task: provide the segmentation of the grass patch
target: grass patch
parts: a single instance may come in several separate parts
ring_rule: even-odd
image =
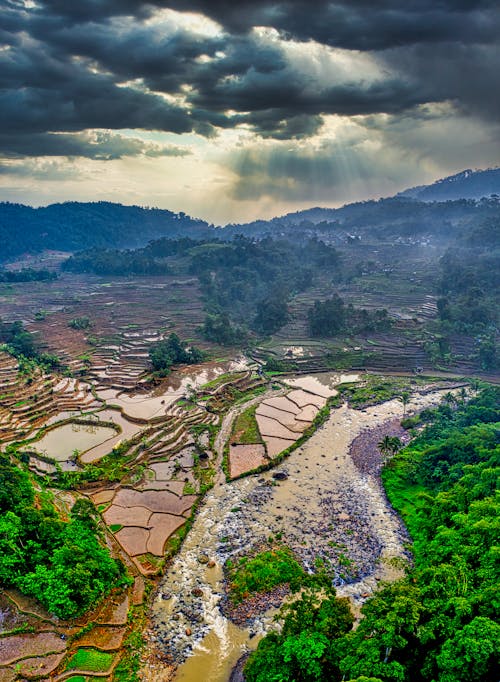
[[[359,409],[384,402],[400,396],[403,391],[410,389],[410,383],[409,379],[396,377],[385,378],[374,375],[367,375],[365,380],[360,383],[345,383],[338,386],[337,389],[342,397],[347,400],[350,406],[355,409]]]
[[[291,550],[283,545],[261,552],[252,558],[242,557],[235,566],[230,560],[225,564],[228,572],[230,596],[233,603],[238,604],[248,597],[255,593],[268,591],[281,584],[289,583],[293,588],[299,585],[303,579],[305,574],[302,567],[295,558]]]
[[[120,524],[113,524],[109,526],[111,532],[115,533],[122,529],[124,525]]]
[[[141,631],[135,629],[124,642],[125,653],[115,669],[113,675],[114,682],[135,682],[139,679],[138,674],[140,667],[140,658],[144,643]]]
[[[225,373],[204,384],[200,388],[200,390],[210,390],[215,388],[223,384],[243,378],[245,373]]]
[[[257,423],[255,413],[258,405],[253,405],[242,412],[235,420],[232,432],[231,441],[240,444],[247,444],[262,443],[263,441]]]
[[[66,670],[82,670],[92,672],[108,672],[114,661],[115,655],[110,653],[102,652],[96,649],[79,648],[67,663]]]
[[[194,486],[191,482],[187,481],[184,485],[183,490],[183,495],[193,495],[197,494],[196,488]]]

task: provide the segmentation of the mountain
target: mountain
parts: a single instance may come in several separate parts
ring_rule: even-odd
[[[2,246],[0,260],[6,260],[26,252],[39,252],[45,249],[73,251],[94,247],[109,248],[133,248],[144,246],[149,240],[164,237],[188,236],[194,238],[200,238],[208,235],[210,226],[204,221],[192,218],[182,213],[175,213],[165,210],[105,202],[84,203],[80,202],[66,202],[38,208],[12,203],[0,203],[0,242]]]
[[[425,202],[464,199],[479,199],[483,197],[488,197],[494,194],[500,195],[500,168],[492,168],[490,169],[473,171],[468,169],[456,174],[439,180],[429,185],[424,185],[410,188],[400,193],[396,196],[412,198]]]
[[[434,244],[449,245],[470,239],[479,240],[485,239],[489,244],[496,236],[496,227],[500,221],[500,199],[493,197],[478,201],[462,199],[454,201],[427,202],[400,196],[349,204],[337,209],[315,208],[288,214],[268,221],[257,221],[243,225],[232,225],[218,231],[225,239],[242,233],[250,237],[280,236],[295,240],[301,236],[318,237],[332,243],[348,242],[352,239],[413,242],[430,241]]]
[[[162,209],[131,206],[108,202],[65,202],[38,208],[12,203],[0,203],[0,261],[8,260],[27,252],[35,253],[48,249],[74,252],[94,247],[120,249],[144,247],[151,240],[184,236],[195,239],[212,238],[230,239],[239,233],[258,238],[267,236],[294,238],[300,231],[305,236],[324,236],[331,242],[369,236],[381,239],[420,239],[430,237],[443,243],[465,238],[476,229],[476,240],[484,233],[490,238],[493,233],[491,220],[497,226],[500,204],[498,196],[485,199],[481,197],[500,194],[500,168],[481,171],[467,170],[429,185],[409,189],[394,197],[348,204],[337,209],[315,207],[267,220],[260,220],[245,224],[234,224],[219,228],[184,214]]]

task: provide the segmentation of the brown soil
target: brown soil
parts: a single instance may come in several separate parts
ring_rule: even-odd
[[[6,665],[12,663],[22,658],[40,656],[44,656],[50,653],[64,651],[66,647],[66,643],[60,636],[53,632],[42,632],[35,634],[30,634],[16,635],[6,638],[0,639],[0,665]]]
[[[106,651],[113,651],[117,650],[121,647],[126,631],[126,627],[109,627],[97,626],[77,640],[78,647],[94,647]]]
[[[266,459],[266,454],[265,447],[260,444],[249,444],[245,445],[230,445],[229,454],[229,460],[230,474],[231,478],[235,478],[248,471],[250,471],[265,463]]]

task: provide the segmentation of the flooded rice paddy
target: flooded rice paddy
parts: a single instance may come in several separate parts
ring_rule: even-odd
[[[33,443],[30,448],[42,454],[46,454],[58,462],[64,462],[71,459],[75,450],[79,453],[84,452],[98,445],[101,445],[117,435],[116,430],[110,427],[90,424],[68,423],[49,430],[41,439]]]

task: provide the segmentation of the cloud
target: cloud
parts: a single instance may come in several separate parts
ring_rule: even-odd
[[[172,0],[168,5],[179,10],[192,10],[199,11],[219,22],[230,31],[245,32],[256,26],[271,26],[291,37],[301,40],[314,40],[323,44],[357,50],[381,50],[403,45],[456,41],[465,43],[476,42],[493,44],[497,42],[499,25],[498,4],[492,0],[479,1],[472,3],[467,0],[409,0],[403,4],[398,0],[384,0],[375,4],[369,0],[343,0],[335,2],[320,0],[311,3],[307,0],[240,0],[237,4],[231,0]]]
[[[265,137],[298,138],[316,133],[325,114],[353,115],[403,112],[427,102],[454,100],[457,106],[490,117],[498,115],[498,95],[491,94],[491,84],[500,65],[496,44],[500,21],[495,3],[484,0],[473,3],[448,0],[412,0],[403,4],[385,0],[376,7],[364,0],[308,3],[303,0],[248,1],[210,0],[153,0],[147,3],[136,0],[81,0],[77,4],[59,0],[40,0],[31,8],[20,2],[10,2],[3,21],[5,41],[10,47],[0,53],[0,124],[5,133],[75,132],[90,129],[142,128],[180,134],[194,132],[212,138],[218,129],[246,126]],[[217,23],[208,24],[188,11],[200,13]],[[269,26],[267,33],[254,27]]]
[[[500,125],[493,125],[487,130],[482,129],[476,122],[457,117],[450,121],[446,107],[439,107],[434,110],[424,109],[406,117],[381,115],[335,118],[332,123],[331,137],[319,136],[312,141],[282,142],[270,140],[264,145],[251,142],[240,149],[231,151],[221,164],[229,166],[233,173],[232,180],[225,189],[229,196],[236,201],[253,202],[268,198],[278,202],[307,203],[316,202],[331,205],[346,203],[357,199],[389,195],[403,188],[447,174],[448,170],[479,165],[482,158],[493,164],[500,154],[500,141],[492,145],[492,140],[500,140]],[[461,146],[455,143],[460,136]]]
[[[43,157],[52,156],[84,157],[89,159],[102,160],[115,160],[127,156],[144,156],[149,157],[172,156],[185,156],[191,153],[190,150],[171,145],[161,145],[105,131],[87,131],[80,133],[41,133],[10,135],[0,134],[0,148],[6,158],[13,158],[27,156]]]
[[[3,0],[0,34],[5,47],[0,52],[0,172],[3,177],[32,178],[39,200],[43,178],[63,180],[66,166],[69,180],[83,170],[88,193],[94,195],[97,171],[113,182],[100,183],[118,200],[127,180],[138,198],[155,186],[154,201],[181,201],[183,185],[192,181],[193,168],[198,168],[197,197],[186,190],[186,203],[216,200],[225,207],[227,198],[232,207],[266,201],[339,203],[365,195],[389,193],[461,168],[498,162],[500,91],[494,87],[500,67],[498,47],[500,11],[494,0],[380,0],[316,0],[147,0]],[[220,193],[210,187],[200,191],[200,183],[214,171],[214,157],[225,184]],[[193,151],[183,162],[177,179],[177,158]],[[78,182],[65,186],[68,197]],[[46,192],[56,192],[56,182]]]
[[[55,161],[50,161],[31,159],[20,162],[12,161],[0,162],[0,176],[10,176],[16,178],[32,179],[39,181],[57,182],[80,179],[85,176],[77,167]]]

